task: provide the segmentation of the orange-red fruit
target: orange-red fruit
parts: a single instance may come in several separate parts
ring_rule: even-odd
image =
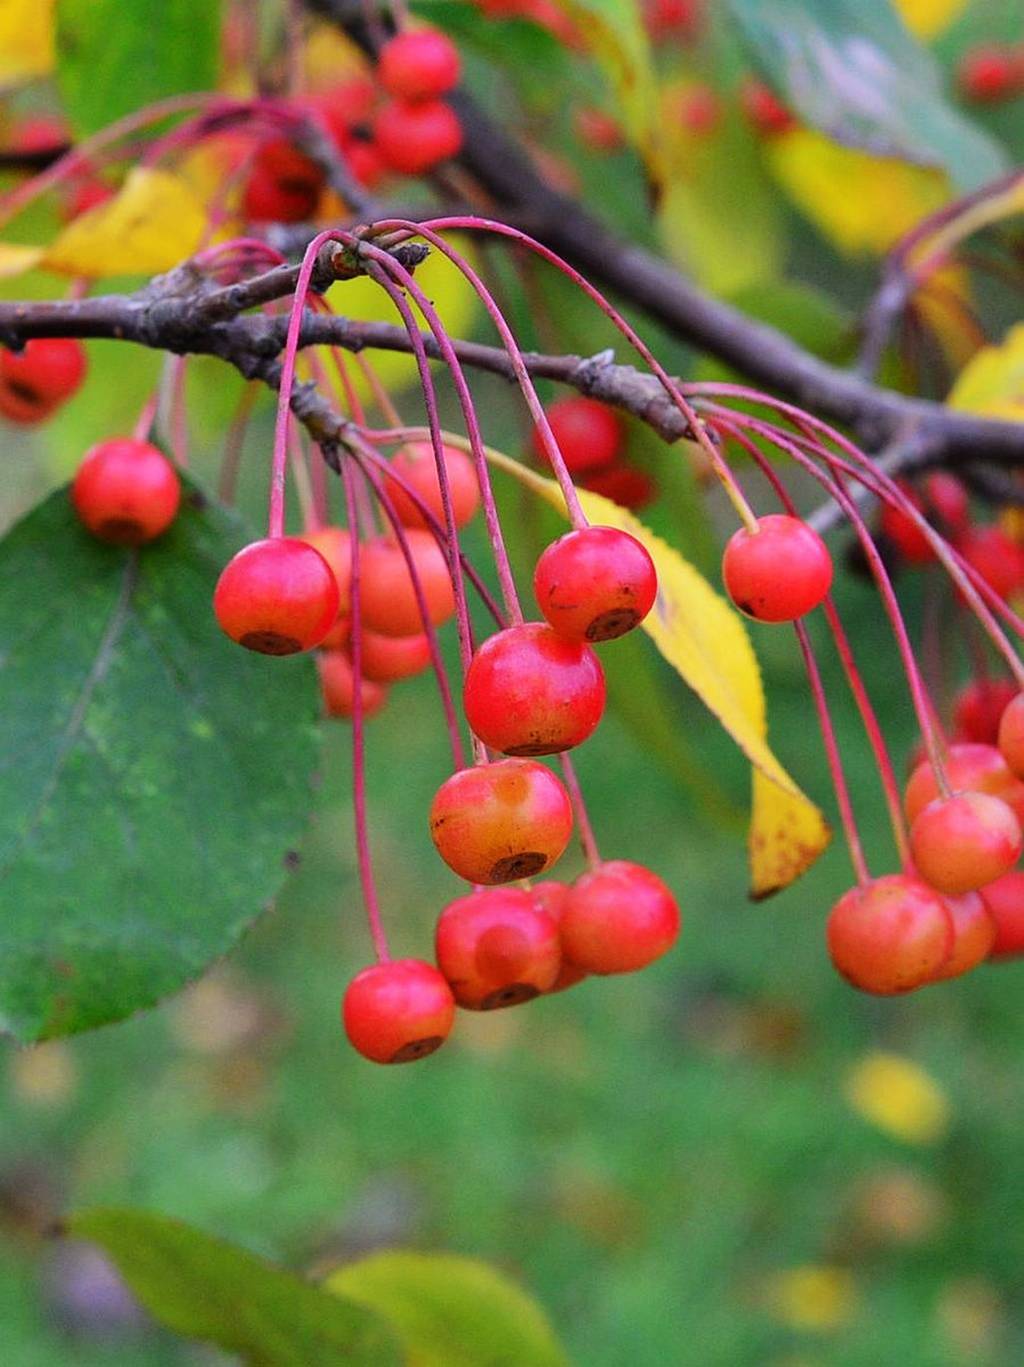
[[[277,138],[263,144],[257,152],[243,194],[243,213],[247,219],[259,222],[301,222],[311,217],[316,210],[323,184],[323,174],[316,165],[284,138]]]
[[[965,98],[976,103],[995,103],[1011,97],[1024,89],[1024,65],[1013,50],[997,44],[977,46],[965,54],[960,63],[957,75],[960,88]]]
[[[149,443],[131,438],[116,438],[98,443],[86,453],[72,483],[71,496],[78,517],[94,536],[113,544],[135,546],[151,541],[163,533],[173,521],[180,503],[180,480],[174,467],[159,449]]]
[[[571,396],[556,401],[547,411],[547,418],[566,467],[573,476],[589,474],[611,465],[619,455],[623,445],[624,433],[621,421],[615,411],[596,400],[583,396]],[[547,454],[539,434],[535,434],[534,443],[537,455],[542,461],[547,461]]]
[[[347,614],[350,608],[351,564],[351,538],[347,529],[335,526],[323,526],[303,533],[300,539],[312,546],[323,556],[334,575],[338,588],[341,614]]]
[[[979,792],[963,792],[935,799],[922,810],[911,826],[910,843],[914,864],[926,883],[944,893],[957,894],[973,891],[996,879],[1013,867],[1024,849],[1020,825],[1012,809],[1000,799]]]
[[[433,447],[430,442],[410,442],[397,451],[390,461],[391,468],[419,497],[438,523],[445,527],[445,516]],[[472,461],[459,447],[443,446],[443,452],[456,526],[462,528],[472,519],[480,504],[480,488]],[[407,527],[425,529],[429,524],[415,501],[396,480],[388,480],[386,489],[398,518]]]
[[[365,678],[380,683],[388,683],[411,677],[424,671],[431,663],[429,640],[425,634],[403,637],[392,637],[364,630],[361,634],[361,667]]]
[[[756,620],[773,623],[795,620],[815,608],[828,593],[832,580],[832,561],[824,540],[801,519],[781,514],[772,514],[758,519],[758,530],[753,532],[744,527],[736,531],[727,543],[723,558],[723,578],[727,592],[739,610]]]
[[[558,926],[552,917],[539,906],[531,894],[521,889],[500,887],[478,890],[447,905],[438,920],[434,939],[437,964],[449,984],[458,1005],[468,1009],[488,1010],[511,1006],[530,999],[550,989],[557,979],[561,958]]]
[[[629,861],[609,861],[578,879],[570,890],[560,922],[563,956],[572,964],[586,972],[605,975],[639,970],[666,953],[678,938],[681,921],[678,905],[667,885],[650,870]]]
[[[993,746],[997,743],[1001,718],[1008,705],[1017,695],[1018,687],[1012,680],[983,678],[974,681],[965,687],[956,698],[954,706],[954,723],[957,733],[968,741]]]
[[[762,136],[769,137],[785,133],[796,126],[797,121],[792,112],[784,105],[767,85],[755,78],[748,78],[741,90],[741,106],[744,114],[755,131]]]
[[[1005,707],[1000,718],[998,730],[998,741],[999,751],[1007,766],[1017,779],[1024,779],[1024,693],[1017,693]]]
[[[970,529],[957,543],[956,548],[967,563],[999,596],[1005,599],[1024,588],[1024,549],[998,526],[989,525]]]
[[[606,692],[603,671],[594,651],[584,643],[561,636],[545,623],[532,622],[508,628],[487,639],[477,650],[466,676],[464,692],[465,713],[472,731],[490,748],[511,755],[540,755],[560,752],[577,745],[592,734],[603,714]]]
[[[570,891],[569,885],[554,881],[548,881],[533,886],[532,895],[535,903],[552,918],[560,929]],[[547,992],[552,993],[561,991],[573,986],[587,976],[587,972],[577,965],[570,963],[563,955],[557,977]]]
[[[917,879],[903,875],[888,875],[847,891],[832,908],[827,925],[828,952],[837,971],[859,990],[878,995],[892,995],[914,990],[935,978],[953,951],[955,935],[951,912],[938,893]]]
[[[903,560],[912,565],[928,564],[935,560],[935,553],[927,536],[917,523],[904,511],[888,502],[883,502],[879,520],[880,530],[893,544]],[[924,512],[923,501],[915,489],[905,481],[898,481],[901,491],[917,512]]]
[[[995,938],[989,956],[991,960],[1016,958],[1024,955],[1024,871],[1014,870],[982,888],[980,894],[995,921],[996,929]]]
[[[377,73],[383,88],[398,99],[410,102],[422,101],[442,95],[453,89],[459,80],[461,63],[457,48],[444,34],[432,29],[401,32],[385,43],[379,54]]]
[[[569,532],[548,546],[539,558],[534,572],[534,589],[539,608],[550,625],[563,636],[593,642],[614,639],[633,629],[649,614],[657,595],[657,572],[647,549],[628,533],[613,527],[592,526]]]
[[[342,1018],[347,1037],[356,1050],[371,1061],[387,1064],[415,1061],[435,1051],[446,1039],[454,1022],[455,1002],[445,978],[434,966],[415,958],[378,963],[364,969],[348,984],[342,1004]]]
[[[328,716],[338,718],[349,718],[353,715],[355,696],[355,681],[351,659],[346,651],[337,649],[326,649],[319,652],[317,661],[324,707]],[[387,689],[373,679],[362,677],[360,693],[363,719],[367,719],[380,711],[387,699]]]
[[[424,624],[407,562],[399,543],[385,536],[368,541],[361,549],[361,598],[362,622],[367,629],[391,636],[412,636],[421,632]],[[406,540],[426,602],[428,620],[438,626],[451,616],[455,608],[454,592],[445,555],[429,532],[412,529],[406,533]]]
[[[321,645],[338,616],[339,597],[336,579],[322,554],[305,541],[295,537],[276,537],[254,542],[240,550],[222,571],[214,593],[214,610],[221,628],[228,636],[246,648],[270,655],[287,655]]]
[[[29,340],[21,352],[13,352],[0,348],[0,414],[12,422],[28,425],[46,419],[79,389],[84,379],[87,367],[86,354],[80,341],[70,338],[44,338]]]
[[[980,892],[969,892],[960,896],[944,898],[952,919],[954,934],[953,946],[949,956],[934,977],[933,981],[942,981],[960,976],[972,970],[988,957],[996,937],[996,923]]]
[[[556,775],[539,763],[525,759],[508,759],[455,772],[437,791],[430,809],[430,830],[436,849],[451,869],[469,882],[494,885],[534,876],[553,865],[566,849],[573,827],[572,807],[565,789]]]
[[[443,100],[430,100],[412,104],[389,102],[379,110],[373,125],[374,141],[382,159],[391,170],[409,176],[422,175],[439,163],[453,157],[460,151],[463,139],[462,128],[454,111]]]
[[[617,462],[584,478],[581,485],[588,491],[599,494],[622,507],[635,511],[646,507],[658,495],[658,486],[653,477],[645,471],[623,462]]]
[[[1020,821],[1024,822],[1024,784],[1012,774],[1001,752],[993,746],[964,742],[950,745],[946,762],[946,771],[950,787],[955,791],[982,792],[1001,799],[1012,808]],[[926,805],[940,795],[931,763],[923,759],[913,771],[905,792],[904,804],[907,820],[913,822]]]

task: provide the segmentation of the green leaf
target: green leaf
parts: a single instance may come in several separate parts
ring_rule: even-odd
[[[318,753],[316,674],[309,659],[273,660],[240,650],[222,636],[211,611],[211,597],[219,571],[245,538],[240,521],[192,491],[169,533],[135,553],[101,544],[80,526],[64,488],[36,508],[0,542],[0,970],[0,1028],[25,1041],[67,1034],[124,1017],[179,989],[230,948],[280,889],[288,852],[301,835],[311,803],[310,778]]]
[[[117,119],[167,96],[213,90],[217,81],[220,58],[220,0],[163,0],[157,5],[148,0],[57,0],[57,77],[64,103],[76,137],[90,135]]]
[[[744,288],[729,296],[728,302],[754,320],[772,325],[815,356],[840,364],[850,360],[856,336],[852,317],[838,302],[814,287],[797,281],[775,280]],[[694,368],[694,379],[699,380],[737,380],[737,372],[713,357],[701,354]]]
[[[328,1278],[324,1286],[382,1313],[395,1327],[415,1367],[530,1367],[565,1367],[567,1359],[543,1311],[529,1296],[502,1274],[482,1262],[451,1254],[424,1254],[404,1252],[383,1252],[339,1269]]]
[[[403,1361],[388,1326],[366,1308],[321,1289],[247,1251],[167,1217],[133,1210],[91,1209],[72,1216],[67,1225],[71,1234],[98,1243],[114,1262],[134,1294],[154,1317],[183,1337],[201,1340],[238,1354],[255,1367],[396,1367]]]
[[[943,94],[940,69],[931,54],[912,38],[888,0],[729,0],[730,7],[765,73],[804,119],[838,141],[884,155],[944,168],[961,191],[973,189],[1008,169],[1005,150],[947,102]]]

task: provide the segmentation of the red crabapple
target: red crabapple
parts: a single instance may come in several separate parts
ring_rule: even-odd
[[[975,743],[961,742],[950,745],[946,760],[946,772],[950,787],[955,791],[982,792],[1001,799],[1012,808],[1020,821],[1024,822],[1024,784],[1012,774],[1001,752],[993,746]],[[940,794],[932,765],[925,758],[915,768],[905,789],[904,806],[908,822],[913,822],[922,809]]]
[[[444,95],[458,84],[461,64],[458,50],[446,35],[432,28],[399,33],[385,43],[379,54],[377,73],[381,84],[388,93],[400,100],[412,103]]]
[[[329,649],[318,652],[317,663],[325,712],[329,717],[349,718],[353,715],[355,696],[355,679],[351,660],[346,650]],[[387,689],[378,682],[367,677],[362,677],[360,693],[363,719],[368,719],[381,710],[387,699]]]
[[[570,396],[554,402],[547,411],[547,418],[566,467],[573,476],[588,474],[611,465],[620,454],[624,441],[623,425],[617,413],[606,405],[585,396]],[[534,435],[534,444],[538,457],[546,462],[547,454],[538,434]]]
[[[931,563],[936,559],[935,552],[926,534],[910,516],[900,508],[883,501],[879,519],[880,530],[895,548],[902,560],[911,565],[922,565]],[[919,512],[924,512],[923,500],[913,486],[904,481],[898,481],[901,491],[912,506]]]
[[[841,897],[830,913],[827,926],[828,951],[836,970],[853,986],[875,995],[892,995],[913,990],[934,979],[953,952],[955,934],[952,913],[939,894],[918,879],[905,875],[888,875],[873,880],[864,887],[854,887]]]
[[[174,519],[180,503],[180,481],[174,466],[157,447],[134,438],[113,438],[97,444],[87,452],[76,473],[71,488],[71,496],[78,518],[99,539],[118,545],[137,546],[151,541],[166,531]]]
[[[591,492],[598,494],[627,509],[637,511],[645,507],[657,497],[658,487],[654,478],[647,472],[624,462],[617,462],[599,471],[587,475],[582,481],[582,487]]]
[[[561,960],[558,925],[528,892],[518,888],[500,887],[477,890],[449,904],[440,914],[435,931],[435,951],[438,967],[448,982],[457,1004],[467,1009],[488,1010],[515,1005],[549,990],[557,978]]]
[[[84,379],[87,367],[86,355],[81,342],[72,338],[42,338],[29,340],[20,353],[0,348],[0,415],[15,423],[32,424],[48,418],[79,389]]]
[[[347,1037],[355,1049],[369,1060],[384,1064],[404,1063],[425,1057],[441,1046],[451,1031],[455,1013],[455,1003],[450,989],[442,974],[432,965],[417,959],[402,959],[377,963],[362,970],[347,986],[342,1005],[342,1016]]]
[[[1024,693],[1017,693],[1004,708],[999,722],[998,733],[998,741],[999,751],[1008,768],[1019,779],[1024,778]]]
[[[391,467],[419,496],[441,526],[445,527],[445,517],[433,448],[431,442],[410,442],[397,451],[390,461]],[[443,451],[456,526],[462,528],[472,519],[480,504],[480,490],[473,462],[461,449],[445,445]],[[387,481],[386,489],[398,518],[407,527],[425,529],[428,525],[418,507],[397,481]]]
[[[221,573],[214,593],[214,610],[223,632],[247,649],[271,655],[287,655],[315,647],[324,640],[338,616],[339,596],[336,578],[321,553],[304,540],[294,537],[275,537],[253,542],[237,553]]]
[[[969,566],[1004,600],[1024,588],[1024,549],[998,526],[989,525],[970,529],[957,541],[956,548]]]
[[[557,776],[538,762],[516,758],[464,769],[453,774],[437,791],[430,809],[430,831],[438,852],[451,869],[469,882],[493,885],[535,876],[554,864],[564,851],[572,833],[573,817],[569,796]]]
[[[560,928],[564,958],[589,973],[606,974],[629,972],[641,969],[667,952],[678,938],[681,920],[678,906],[670,890],[653,872],[633,862],[607,861],[591,872],[584,874],[572,885],[563,911]]]
[[[317,207],[323,185],[323,175],[320,168],[284,138],[275,138],[263,144],[257,151],[243,192],[242,209],[246,219],[258,222],[301,222],[312,217]]]
[[[431,663],[429,638],[424,634],[402,637],[388,636],[365,630],[361,634],[361,666],[366,679],[381,683],[395,682],[423,672]]]
[[[957,897],[946,897],[944,901],[952,919],[954,934],[953,946],[949,956],[931,981],[942,981],[961,976],[972,970],[988,957],[996,937],[996,921],[979,892],[969,892]]]
[[[461,150],[463,139],[462,129],[457,116],[450,106],[442,100],[430,100],[414,104],[390,102],[380,108],[373,125],[374,142],[385,164],[394,171],[411,177],[423,174],[438,164],[455,156]]]
[[[312,546],[323,556],[335,578],[339,593],[340,612],[344,615],[350,611],[351,559],[351,538],[347,529],[335,526],[323,526],[303,533],[300,539]]]
[[[369,629],[389,636],[411,636],[420,633],[424,625],[406,559],[398,542],[388,537],[379,537],[364,543],[361,557],[361,603],[363,624]],[[430,621],[438,626],[452,615],[455,606],[454,593],[446,556],[430,532],[410,529],[405,537],[426,601]]]
[[[658,581],[654,563],[645,547],[629,533],[612,527],[592,526],[569,532],[550,544],[539,557],[534,574],[534,594],[546,620],[560,635],[593,642],[614,639],[633,629],[649,614],[657,595]]]
[[[569,885],[551,880],[534,885],[531,891],[535,903],[552,918],[560,929],[570,891]],[[573,986],[588,976],[585,970],[571,963],[563,956],[558,975],[547,992],[552,993],[558,992]]]
[[[605,703],[605,682],[602,668],[593,650],[583,642],[568,640],[546,624],[533,622],[504,629],[484,641],[475,654],[465,679],[464,708],[471,729],[488,747],[510,755],[536,755],[556,753],[577,745],[591,735],[601,719]]]
[[[763,137],[777,136],[796,127],[797,121],[790,109],[785,106],[768,86],[755,78],[750,77],[742,85],[740,100],[743,112],[754,131]]]
[[[618,121],[605,111],[596,106],[582,106],[574,114],[574,125],[577,135],[582,143],[594,151],[604,153],[618,151],[624,146],[625,136],[622,128]]]
[[[1014,870],[980,889],[980,894],[995,921],[996,931],[994,942],[989,955],[991,961],[1021,957],[1024,953],[1024,871]]]
[[[823,539],[808,524],[797,518],[778,513],[758,518],[758,529],[755,533],[742,526],[728,541],[723,558],[723,579],[729,596],[740,611],[759,621],[774,623],[791,621],[809,612],[825,598],[832,583],[832,560]]]
[[[957,76],[959,86],[965,98],[976,103],[996,103],[1019,93],[1022,82],[1021,65],[1011,49],[993,43],[976,47],[967,52],[960,61]]]
[[[910,843],[913,859],[918,872],[926,883],[944,893],[957,894],[973,891],[996,879],[1013,867],[1024,849],[1021,827],[1012,809],[1000,799],[979,792],[961,792],[933,800],[918,815],[911,826]]]
[[[967,741],[995,746],[998,740],[1000,721],[1007,707],[1017,694],[1018,686],[1009,679],[982,678],[973,681],[960,692],[955,700],[953,716],[957,733]]]

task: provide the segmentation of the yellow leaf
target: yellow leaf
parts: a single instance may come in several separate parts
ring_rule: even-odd
[[[171,172],[139,166],[130,172],[117,196],[74,218],[44,255],[43,267],[62,273],[95,278],[116,275],[151,274],[170,269],[199,248],[208,222],[203,204],[184,180]]]
[[[930,272],[927,279],[913,295],[913,306],[936,338],[951,369],[957,370],[966,365],[978,349],[977,329],[961,316],[960,309],[969,314],[972,297],[970,278],[967,269],[952,265]]]
[[[959,375],[947,400],[948,405],[960,411],[1014,421],[1024,421],[1024,324],[1018,324],[1010,330],[1002,344],[982,347]]]
[[[849,1104],[863,1118],[888,1135],[912,1144],[924,1145],[937,1142],[945,1136],[950,1122],[950,1104],[943,1090],[923,1069],[909,1059],[893,1054],[876,1052],[867,1055],[849,1070],[844,1083],[844,1093]]]
[[[46,76],[53,70],[55,59],[54,28],[54,0],[0,0],[0,85],[10,85]]]
[[[849,1321],[856,1307],[856,1285],[852,1275],[847,1269],[824,1265],[807,1265],[781,1271],[769,1278],[766,1287],[768,1309],[776,1320],[793,1330],[807,1332],[830,1332],[839,1329]]]
[[[966,9],[971,0],[895,0],[895,5],[909,30],[920,38],[929,39],[938,35],[950,26]]]
[[[948,201],[950,190],[944,173],[839,145],[812,128],[798,128],[770,140],[767,153],[771,169],[790,197],[836,246],[851,254],[883,254],[912,227]]]
[[[758,663],[742,620],[689,562],[626,510],[600,495],[580,490],[580,501],[590,522],[618,527],[642,541],[654,560],[659,577],[659,598],[642,626],[662,654],[719,720],[754,766],[753,806],[749,843],[753,897],[762,898],[786,886],[806,870],[825,849],[830,838],[829,827],[819,809],[802,793],[767,745],[766,710]],[[564,514],[565,504],[558,485],[499,452],[488,451],[489,460],[519,480]]]
[[[35,267],[43,256],[43,249],[38,247],[23,245],[0,243],[0,279],[15,277]]]

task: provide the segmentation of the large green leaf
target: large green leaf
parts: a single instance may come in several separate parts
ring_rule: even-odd
[[[454,1255],[387,1251],[341,1268],[324,1283],[329,1289],[378,1311],[393,1323],[415,1367],[544,1367],[565,1367],[567,1360],[542,1309],[526,1293],[498,1271],[476,1260]]]
[[[76,136],[87,136],[122,116],[170,95],[213,90],[219,71],[220,0],[138,0],[57,0],[57,76],[64,102]]]
[[[315,673],[308,659],[274,660],[237,649],[219,632],[209,604],[219,570],[244,539],[240,521],[192,492],[170,532],[152,545],[134,553],[104,545],[87,534],[74,516],[66,490],[58,490],[0,541],[0,1028],[26,1041],[69,1033],[127,1016],[178,989],[230,948],[277,892],[311,805],[310,779],[317,754]]]
[[[972,189],[1006,170],[1008,158],[1000,147],[944,99],[939,68],[930,54],[911,37],[889,0],[728,0],[731,8],[765,72],[806,120],[839,141],[888,155],[945,168],[960,190]]]
[[[240,1248],[167,1217],[133,1210],[93,1209],[71,1217],[68,1232],[99,1244],[115,1263],[134,1294],[159,1321],[185,1337],[201,1340],[238,1354],[253,1367],[397,1367],[403,1360],[389,1329],[375,1313],[354,1302],[326,1292]]]

